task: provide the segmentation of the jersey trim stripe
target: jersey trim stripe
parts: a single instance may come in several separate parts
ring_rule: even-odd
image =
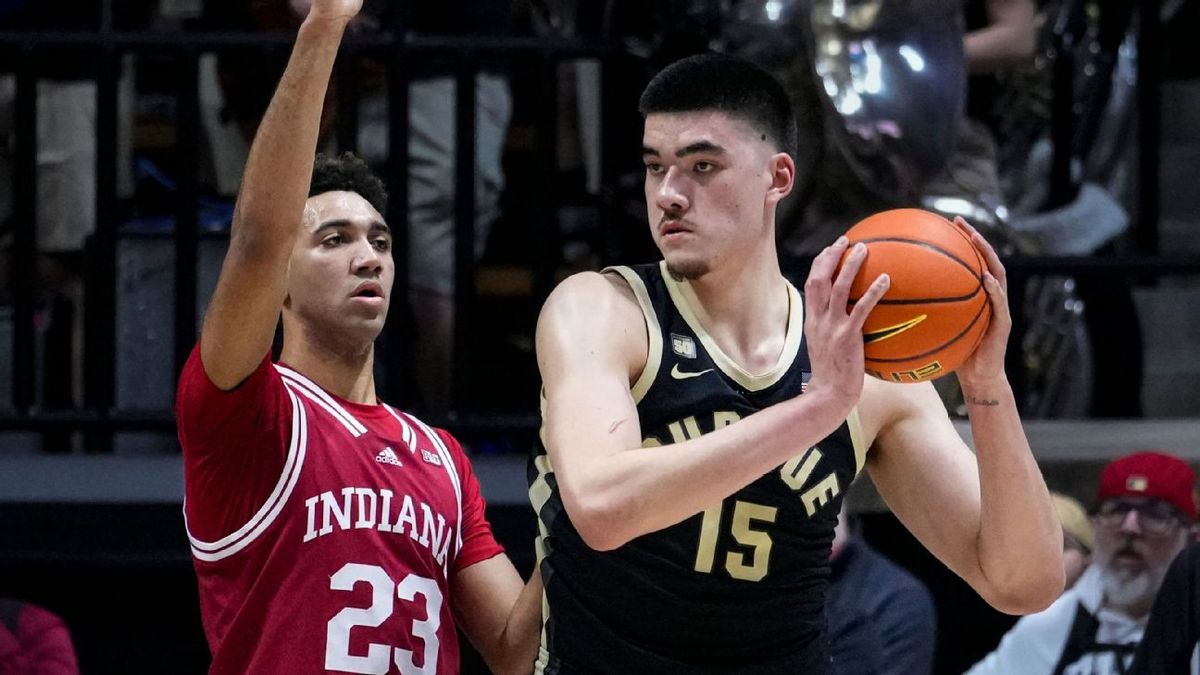
[[[846,420],[855,456],[855,476],[859,476],[865,465],[866,455],[869,448],[862,430],[858,407],[856,405],[851,411]]]
[[[776,363],[768,371],[757,375],[749,373],[724,352],[703,326],[696,311],[701,304],[688,283],[675,281],[666,267],[666,261],[661,261],[660,273],[673,303],[680,315],[700,340],[714,363],[722,372],[749,391],[761,391],[775,384],[786,375],[799,352],[803,337],[804,315],[803,301],[798,291],[789,282],[785,282],[789,301],[789,314],[784,346]]]
[[[530,485],[528,495],[536,516],[538,525],[538,534],[535,538],[535,554],[539,564],[547,555],[549,532],[542,509],[552,497],[553,491],[548,481],[548,476],[553,471],[548,454],[537,454],[533,460],[533,465],[537,472],[537,476]]]
[[[631,396],[639,404],[656,379],[663,358],[663,344],[662,331],[650,297],[644,282],[636,272],[627,266],[614,266],[605,268],[604,272],[613,272],[619,274],[630,287],[641,309],[646,324],[648,339],[648,351],[646,364],[631,388]]]
[[[242,550],[258,538],[275,520],[290,497],[301,473],[307,449],[307,412],[289,384],[285,381],[292,406],[292,427],[288,453],[281,475],[272,492],[258,512],[245,524],[234,532],[214,542],[207,542],[194,537],[187,528],[185,507],[184,520],[193,556],[199,560],[209,562],[221,560]]]
[[[455,463],[449,451],[440,438],[434,431],[418,418],[400,413],[390,406],[385,404],[389,412],[399,421],[402,426],[406,426],[405,416],[409,419],[419,428],[423,431],[430,440],[442,461],[443,467],[447,472],[456,496],[458,523],[456,535],[456,541],[455,558],[462,548],[462,528],[463,522],[462,491]]]
[[[275,364],[276,368],[285,380],[300,387],[298,391],[323,408],[342,424],[353,436],[357,437],[366,433],[366,427],[362,424],[339,403],[317,385],[302,375],[286,367]]]

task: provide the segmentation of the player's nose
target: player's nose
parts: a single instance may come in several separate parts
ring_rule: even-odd
[[[357,243],[354,248],[354,256],[352,262],[352,268],[355,273],[360,273],[364,272],[377,273],[382,271],[383,265],[383,257],[384,253],[370,241],[364,239]]]
[[[668,212],[686,210],[690,204],[685,178],[677,167],[669,167],[659,184],[655,197],[656,205],[661,209]]]

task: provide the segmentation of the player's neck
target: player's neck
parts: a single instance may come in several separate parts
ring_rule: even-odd
[[[701,323],[727,354],[750,372],[758,372],[760,365],[773,366],[785,341],[790,309],[786,281],[781,272],[773,247],[768,255],[752,256],[752,260],[738,260],[689,283],[700,306],[695,308]]]
[[[332,349],[309,340],[299,339],[290,340],[285,337],[281,360],[329,392],[349,402],[373,405],[377,403],[373,373],[373,344],[363,350],[347,351],[343,349]]]

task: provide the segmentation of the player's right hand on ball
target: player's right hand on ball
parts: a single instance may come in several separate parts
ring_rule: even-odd
[[[812,377],[808,389],[809,393],[820,393],[834,397],[837,402],[848,409],[857,403],[862,391],[865,365],[862,330],[865,320],[890,286],[887,274],[880,275],[851,310],[847,307],[851,286],[867,256],[867,247],[860,243],[851,248],[846,237],[840,237],[834,244],[826,248],[815,258],[805,285],[805,329],[812,372]],[[845,256],[840,271],[838,266]]]

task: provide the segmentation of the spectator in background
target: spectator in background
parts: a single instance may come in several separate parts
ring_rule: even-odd
[[[1060,493],[1052,492],[1051,497],[1060,520],[1064,535],[1064,547],[1063,560],[1065,576],[1065,589],[1071,589],[1089,565],[1094,544],[1093,530],[1084,509],[1077,500]]]
[[[1200,639],[1200,544],[1192,543],[1180,554],[1171,565],[1156,598],[1144,636],[1137,649],[1131,675],[1176,675],[1200,673],[1200,651],[1197,644]]]
[[[827,594],[826,612],[834,675],[926,675],[932,671],[936,638],[936,615],[931,596],[923,584],[904,569],[879,553],[856,534],[844,500],[834,533],[831,555],[831,574]]]
[[[43,608],[20,601],[0,598],[0,675],[76,675],[80,672],[68,629],[59,617]]]
[[[1099,675],[1126,673],[1145,628],[1152,604],[1171,562],[1189,541],[1197,516],[1194,471],[1177,457],[1155,452],[1140,452],[1113,461],[1102,470],[1098,494],[1099,504],[1093,518],[1095,541],[1094,560],[1075,585],[1047,610],[1022,618],[1002,640],[998,648],[969,670],[970,675],[1004,674],[1021,675],[1084,673]]]

